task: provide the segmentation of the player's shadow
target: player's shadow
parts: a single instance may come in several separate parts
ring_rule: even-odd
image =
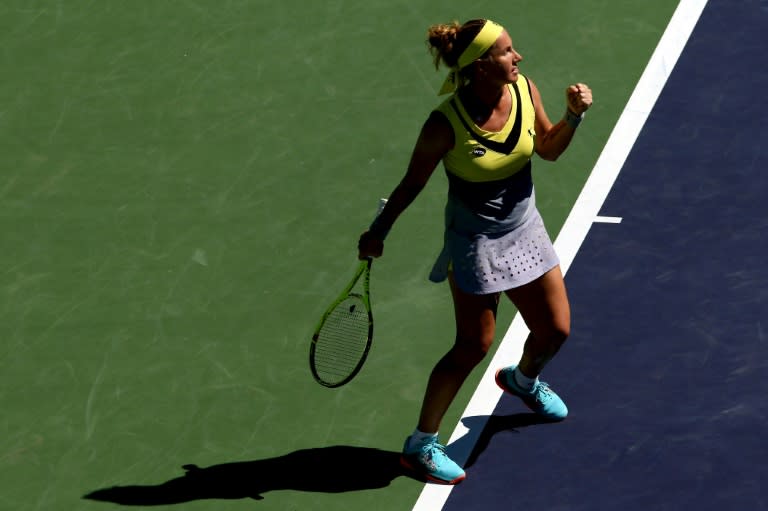
[[[96,490],[87,494],[82,498],[131,506],[153,506],[177,504],[206,499],[264,499],[263,494],[273,491],[284,490],[330,493],[339,493],[381,488],[388,486],[394,479],[404,474],[399,464],[399,453],[371,448],[347,446],[335,446],[300,450],[283,456],[260,460],[225,463],[203,468],[192,465],[184,465],[185,474],[157,485],[140,485],[118,486]]]
[[[259,500],[270,491],[286,490],[327,493],[340,493],[383,488],[400,476],[422,479],[402,469],[399,463],[400,453],[372,448],[345,446],[335,446],[300,450],[283,456],[259,460],[225,463],[202,468],[195,465],[185,465],[183,475],[156,485],[139,485],[117,486],[95,490],[87,494],[82,498],[130,506],[154,506],[178,504],[199,500],[212,499],[232,500],[249,498]],[[466,458],[465,468],[471,467],[486,448],[494,435],[501,432],[517,432],[520,428],[549,422],[533,413],[521,413],[505,416],[469,417],[461,420],[471,433],[448,446],[448,454]]]
[[[469,433],[455,442],[451,443],[446,450],[450,457],[467,460],[464,464],[465,469],[472,467],[482,453],[487,449],[493,436],[502,432],[519,433],[520,429],[534,425],[549,424],[554,422],[534,413],[518,413],[502,416],[475,416],[462,419],[462,423],[469,429]]]

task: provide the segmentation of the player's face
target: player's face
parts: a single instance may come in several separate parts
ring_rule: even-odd
[[[491,65],[486,68],[489,78],[493,78],[501,80],[507,83],[517,82],[519,72],[518,63],[524,59],[513,47],[511,38],[505,29],[488,52],[487,60]]]

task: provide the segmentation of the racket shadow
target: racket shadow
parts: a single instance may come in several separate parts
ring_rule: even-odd
[[[399,464],[399,453],[371,448],[347,446],[328,447],[299,450],[283,456],[260,460],[226,463],[203,468],[193,465],[184,465],[185,474],[157,485],[141,485],[119,486],[95,490],[83,496],[84,499],[113,503],[128,506],[154,506],[176,504],[209,499],[221,499],[225,500],[246,499],[262,500],[265,493],[277,490],[290,490],[306,492],[340,493],[382,488],[388,486],[395,478],[404,475]],[[359,470],[362,465],[367,470]]]

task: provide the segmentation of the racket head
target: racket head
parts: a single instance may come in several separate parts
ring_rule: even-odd
[[[373,336],[373,316],[366,295],[355,293],[348,293],[336,302],[325,314],[313,336],[310,351],[310,366],[314,379],[322,385],[333,388],[342,386],[352,380],[362,368],[371,347]]]

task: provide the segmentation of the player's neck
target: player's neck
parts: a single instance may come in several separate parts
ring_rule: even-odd
[[[460,96],[465,108],[473,119],[478,120],[487,119],[501,103],[507,88],[505,85],[501,87],[484,85],[476,85],[470,84],[460,92]]]

